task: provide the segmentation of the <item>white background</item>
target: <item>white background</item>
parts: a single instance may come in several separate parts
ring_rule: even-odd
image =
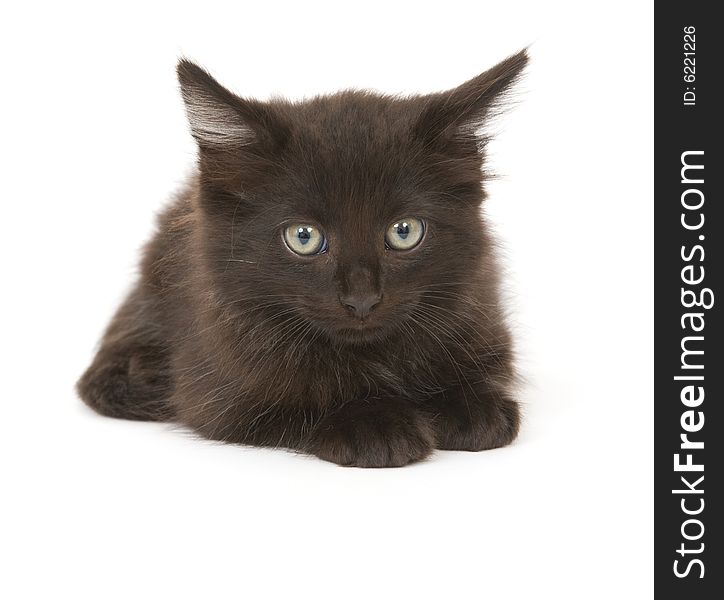
[[[0,16],[2,208],[1,449],[0,597],[7,598],[566,598],[646,598],[652,596],[653,504],[652,447],[653,3],[510,2],[220,3],[193,3],[58,3],[4,5]],[[488,213],[504,243],[523,371],[528,381],[522,393],[527,418],[519,440],[509,448],[478,454],[439,452],[428,462],[397,470],[346,469],[288,452],[216,445],[165,425],[117,421],[96,416],[77,399],[72,385],[88,363],[101,332],[133,278],[138,250],[151,231],[154,215],[193,166],[195,150],[185,122],[174,74],[175,60],[182,54],[197,60],[237,93],[264,98],[277,93],[297,98],[347,87],[368,87],[387,92],[428,92],[454,86],[529,43],[533,59],[516,108],[496,123],[490,164],[502,177],[491,185]]]

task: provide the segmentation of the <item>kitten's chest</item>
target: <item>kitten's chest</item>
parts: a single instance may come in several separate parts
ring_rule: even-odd
[[[417,396],[420,390],[437,387],[434,367],[422,358],[388,350],[373,352],[368,351],[358,352],[348,350],[333,352],[321,352],[315,355],[307,355],[292,374],[288,369],[285,374],[288,382],[286,395],[292,395],[290,399],[305,403],[319,404],[324,407],[352,400],[363,400],[369,398],[382,398],[388,396]]]

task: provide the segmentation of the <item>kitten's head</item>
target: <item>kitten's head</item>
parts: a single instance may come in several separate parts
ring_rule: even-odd
[[[200,178],[199,211],[201,216],[203,259],[224,301],[239,311],[280,324],[294,322],[301,330],[313,328],[340,342],[366,343],[401,329],[423,302],[454,302],[471,282],[480,286],[489,246],[479,207],[484,197],[482,170],[485,140],[479,130],[521,73],[528,59],[524,50],[453,90],[432,95],[400,98],[352,90],[301,102],[249,100],[233,95],[199,67],[182,59],[177,70],[192,133],[199,146]]]

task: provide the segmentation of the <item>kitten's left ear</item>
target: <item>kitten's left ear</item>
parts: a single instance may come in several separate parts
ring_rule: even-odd
[[[416,133],[431,142],[461,134],[468,136],[476,132],[495,107],[499,105],[513,85],[519,80],[528,61],[527,49],[523,49],[490,69],[457,87],[448,91],[427,96],[421,115],[415,126]]]
[[[273,107],[266,103],[237,96],[218,83],[208,72],[192,62],[182,58],[177,65],[177,74],[192,134],[202,150],[234,150],[249,146],[282,141],[288,132],[281,120],[274,114]]]

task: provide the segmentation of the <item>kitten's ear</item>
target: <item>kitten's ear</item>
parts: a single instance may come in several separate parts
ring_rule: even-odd
[[[219,150],[233,150],[259,142],[278,141],[286,135],[286,128],[275,119],[270,106],[258,101],[239,97],[222,86],[206,71],[194,63],[182,58],[177,65],[177,74],[192,134],[202,149]]]
[[[524,49],[507,58],[492,68],[449,91],[430,95],[425,98],[425,104],[415,128],[416,133],[430,142],[460,134],[468,136],[475,133],[495,108],[499,106],[512,86],[519,80],[528,61],[527,49]]]

